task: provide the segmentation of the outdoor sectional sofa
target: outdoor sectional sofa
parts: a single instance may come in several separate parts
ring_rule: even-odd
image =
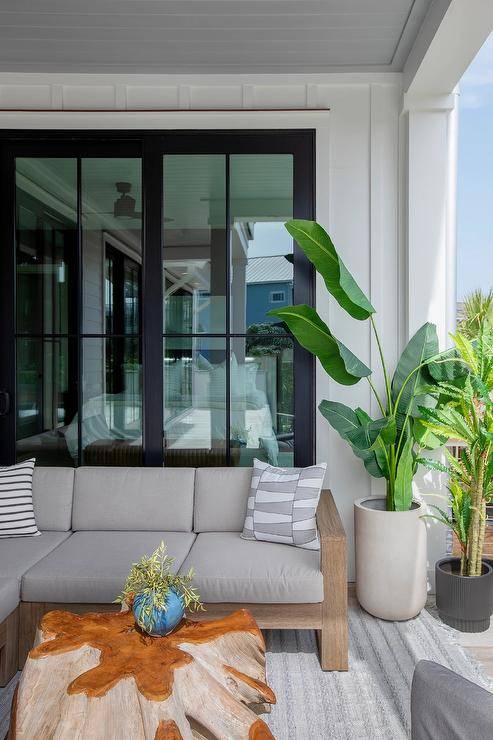
[[[179,572],[186,572],[192,565],[196,573],[195,581],[207,609],[195,618],[215,618],[243,606],[250,609],[262,628],[292,629],[301,628],[318,630],[321,667],[325,670],[347,670],[347,593],[345,533],[330,491],[323,491],[317,514],[321,543],[321,553],[282,544],[242,540],[241,536],[251,479],[251,468],[117,468],[113,467],[35,468],[33,484],[34,509],[41,536],[0,539],[0,685],[5,685],[18,668],[22,668],[34,638],[36,627],[45,612],[62,608],[79,613],[119,609],[113,602],[122,587],[131,564],[152,551],[164,540]]]

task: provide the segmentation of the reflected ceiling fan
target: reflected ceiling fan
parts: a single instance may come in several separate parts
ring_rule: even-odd
[[[115,186],[116,190],[119,195],[114,202],[112,211],[99,212],[99,215],[103,215],[112,216],[119,219],[140,219],[142,216],[142,211],[136,211],[136,199],[130,194],[132,189],[132,183],[125,181],[116,181]],[[175,220],[165,216],[164,221],[166,224]]]
[[[115,185],[117,192],[121,194],[114,202],[113,214],[115,218],[126,218],[133,219],[142,217],[142,213],[135,210],[136,200],[130,194],[133,185],[129,182],[123,181],[117,181]]]

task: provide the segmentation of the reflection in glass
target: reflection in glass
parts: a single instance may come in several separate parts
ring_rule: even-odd
[[[273,325],[268,332],[269,336],[259,336],[254,330],[245,337],[232,339],[231,365],[231,462],[235,465],[250,467],[255,457],[277,466],[292,466],[294,462],[294,387],[293,364],[293,341]]]
[[[231,272],[231,332],[243,334],[249,327],[267,325],[276,320],[266,315],[269,310],[293,304],[293,242],[283,224],[293,216],[293,158],[291,154],[247,155],[230,155]]]
[[[164,319],[164,332],[170,334],[207,333],[221,333],[226,331],[227,260],[226,239],[226,159],[224,155],[167,155],[163,157],[164,179]]]
[[[109,244],[105,246],[105,333],[110,334],[138,334],[140,330],[140,300],[141,268],[140,264]]]
[[[81,417],[81,427],[83,458],[83,465],[142,465],[142,369],[140,353],[140,339],[131,337],[121,338],[87,338],[83,340],[83,397]],[[74,433],[77,426],[77,417],[72,426]]]
[[[16,240],[17,306],[16,327],[17,333],[43,334],[60,334],[74,331],[76,323],[76,304],[70,297],[71,292],[76,290],[76,224],[77,164],[75,159],[55,158],[16,158]]]
[[[75,341],[60,337],[55,339],[51,338],[27,338],[17,339],[16,449],[17,461],[35,457],[38,465],[77,465],[77,429],[70,434],[69,430],[73,421],[76,417],[77,405],[77,386],[73,379],[77,377],[77,354]]]
[[[142,205],[141,160],[137,158],[83,158],[81,163],[82,210],[83,302],[83,334],[115,333],[119,334],[140,333],[140,292],[142,261]]]
[[[226,361],[225,340],[217,338],[166,338],[164,346],[164,419],[165,465],[172,466],[189,465],[206,466],[226,465]]]

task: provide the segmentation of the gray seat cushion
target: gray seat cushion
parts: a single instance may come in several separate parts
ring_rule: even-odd
[[[71,527],[74,477],[74,469],[67,467],[39,467],[35,466],[33,478],[33,498],[35,517],[38,528],[42,530],[57,531],[69,531]]]
[[[157,531],[192,532],[195,468],[183,468],[80,467],[75,472],[73,521],[72,530]]]
[[[151,554],[164,539],[168,547],[168,554],[175,558],[175,569],[178,570],[188,554],[195,538],[194,533],[160,532],[119,532],[97,531],[95,532],[77,532],[59,548],[32,568],[23,578],[21,593],[23,601],[45,601],[59,603],[111,603],[120,592],[132,564],[145,555]]]
[[[243,540],[238,533],[228,532],[200,533],[179,572],[185,573],[192,565],[196,573],[195,583],[204,602],[273,603],[320,603],[323,599],[323,580],[320,568],[320,553],[281,544]]]
[[[19,594],[20,586],[18,578],[0,578],[0,624],[17,608],[19,601]]]
[[[195,493],[194,531],[199,532],[241,531],[244,525],[248,499],[250,492],[252,473],[252,468],[217,467],[219,468],[198,468],[196,472]]]
[[[44,531],[37,537],[28,537],[12,538],[0,540],[0,577],[14,577],[20,579],[30,568],[56,548],[70,536],[71,532],[56,532]]]

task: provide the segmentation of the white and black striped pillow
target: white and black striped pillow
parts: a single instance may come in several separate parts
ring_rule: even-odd
[[[254,458],[250,495],[248,500],[246,517],[243,531],[241,536],[245,539],[282,543],[313,550],[319,550],[320,546],[316,520],[316,513],[326,470],[325,463],[305,468],[277,468]]]
[[[41,534],[37,527],[34,514],[32,492],[32,482],[35,463],[35,459],[30,459],[16,465],[8,467],[0,467],[0,538],[37,536]]]

